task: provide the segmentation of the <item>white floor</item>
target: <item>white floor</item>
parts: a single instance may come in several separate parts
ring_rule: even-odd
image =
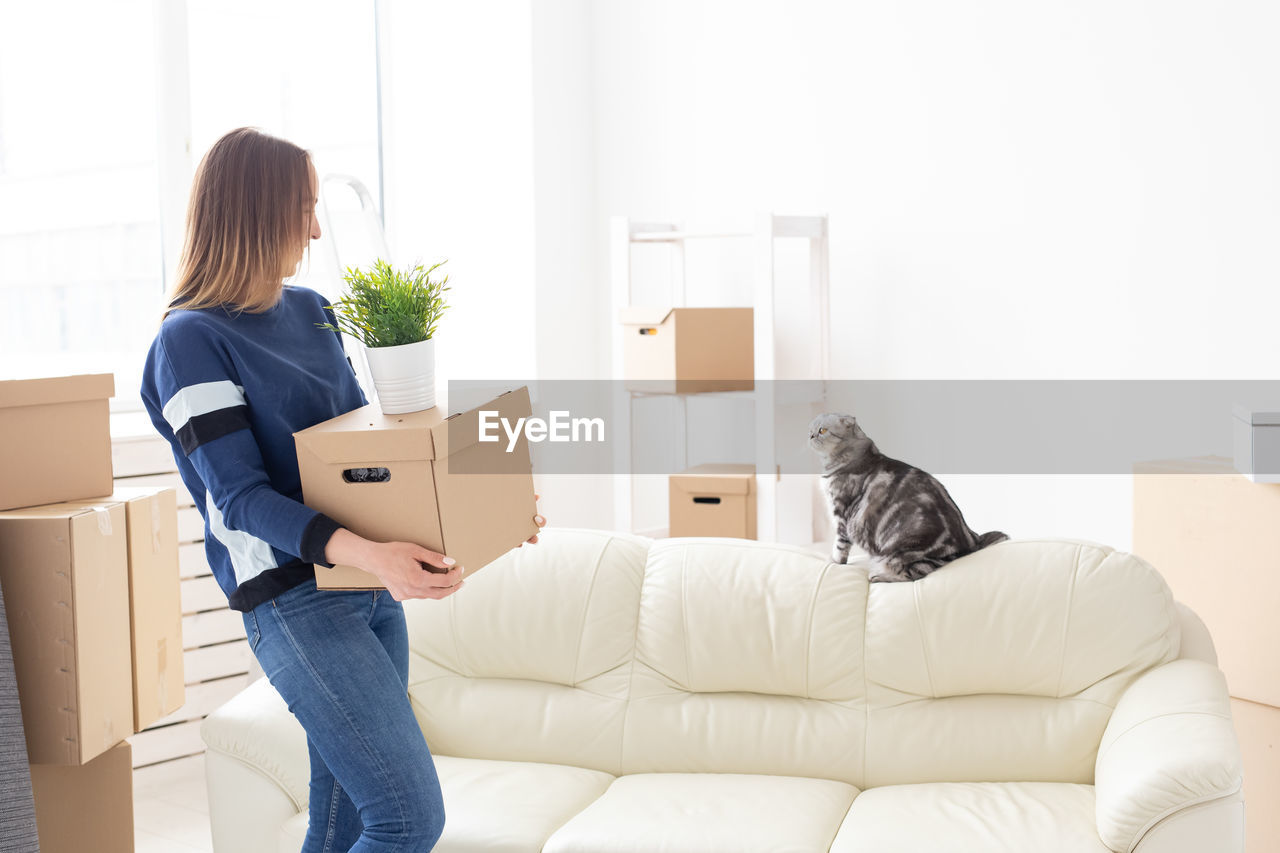
[[[204,769],[204,755],[199,755],[134,770],[135,853],[213,853]]]

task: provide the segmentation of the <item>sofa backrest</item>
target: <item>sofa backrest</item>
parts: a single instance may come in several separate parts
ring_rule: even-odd
[[[639,624],[629,713],[624,736],[625,772],[713,772],[758,773],[840,779],[858,784],[861,780],[866,714],[863,656],[864,621],[868,588],[865,570],[836,564],[802,549],[730,539],[672,539],[655,541],[649,550]]]
[[[641,587],[650,539],[589,530],[542,530],[539,544],[520,546],[466,579],[465,589],[441,601],[405,601],[410,643],[410,696],[432,752],[445,755],[567,764],[618,773]]]
[[[1134,556],[1089,543],[1066,541],[1009,541],[961,559],[914,584],[873,584],[867,612],[866,655],[868,718],[865,780],[868,786],[933,781],[1059,781],[1091,783],[1098,745],[1114,706],[1130,683],[1143,671],[1178,657],[1180,618],[1168,586],[1150,566]]]
[[[1178,656],[1180,617],[1160,575],[1136,557],[1084,542],[1008,541],[961,559],[917,583],[868,584],[864,564],[839,565],[799,548],[730,539],[648,539],[599,531],[544,530],[540,544],[517,549],[470,578],[464,591],[441,602],[406,602],[413,656],[410,692],[430,747],[439,754],[570,764],[613,772],[738,772],[835,778],[861,787],[925,781],[1090,781],[1102,731],[1120,694],[1139,673]]]

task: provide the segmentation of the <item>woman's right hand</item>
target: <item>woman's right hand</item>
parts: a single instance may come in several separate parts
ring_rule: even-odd
[[[465,583],[462,579],[463,567],[455,565],[452,559],[418,545],[406,542],[371,543],[366,564],[359,567],[379,578],[396,601],[415,598],[443,599],[460,589]],[[433,571],[429,566],[439,568],[440,572]]]
[[[381,581],[395,600],[400,601],[415,598],[443,599],[462,588],[466,583],[462,581],[463,567],[455,565],[453,559],[413,543],[403,542],[375,542],[361,537],[344,528],[339,528],[331,537],[326,547],[326,558],[330,563],[352,565],[372,574]]]

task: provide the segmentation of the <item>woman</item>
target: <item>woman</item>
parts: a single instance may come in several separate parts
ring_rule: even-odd
[[[306,150],[251,128],[239,128],[219,139],[204,157],[194,178],[179,274],[145,365],[141,394],[153,424],[172,446],[181,476],[204,516],[207,559],[232,608],[241,612],[251,647],[265,672],[307,732],[311,765],[309,828],[303,851],[430,851],[442,832],[445,816],[434,764],[407,697],[408,646],[402,599],[442,599],[462,589],[464,568],[445,556],[409,542],[376,542],[364,539],[303,504],[292,433],[367,404],[338,336],[316,325],[334,321],[332,309],[318,292],[282,283],[295,272],[311,240],[318,238],[316,173]],[[382,580],[387,591],[318,592],[312,563],[328,567],[338,563],[360,567]]]

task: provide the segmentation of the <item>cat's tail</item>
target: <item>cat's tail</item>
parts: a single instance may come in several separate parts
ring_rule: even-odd
[[[975,550],[979,550],[1002,541],[1010,539],[1005,533],[998,531],[991,531],[978,536]]]

